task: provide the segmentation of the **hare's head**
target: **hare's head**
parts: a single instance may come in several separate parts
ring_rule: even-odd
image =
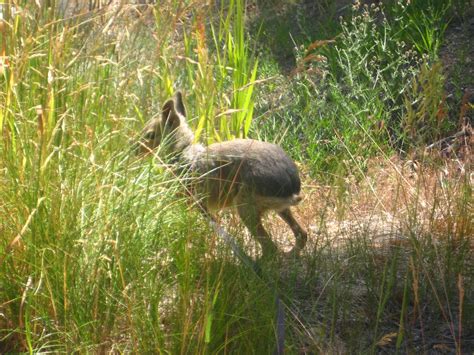
[[[172,153],[177,153],[181,151],[192,143],[194,139],[194,135],[186,121],[186,111],[183,102],[181,92],[178,91],[172,99],[167,100],[163,106],[161,114],[159,117],[151,120],[147,123],[142,131],[138,145],[138,154],[147,154],[159,146],[166,145]]]

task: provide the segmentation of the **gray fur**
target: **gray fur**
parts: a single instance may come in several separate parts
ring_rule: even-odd
[[[289,207],[298,204],[302,199],[300,195],[301,183],[296,165],[280,147],[274,144],[250,139],[237,139],[225,142],[212,144],[206,148],[200,144],[194,144],[194,134],[186,122],[185,115],[186,111],[182,99],[181,93],[177,92],[174,99],[169,100],[164,104],[161,117],[150,121],[143,130],[140,143],[142,153],[148,153],[165,141],[168,148],[180,165],[189,167],[194,174],[199,177],[191,190],[204,195],[202,206],[206,211],[217,210],[233,205],[237,206],[240,217],[252,234],[261,244],[264,254],[276,252],[276,248],[262,224],[261,218],[267,210],[275,210],[293,231],[297,240],[294,251],[298,252],[305,247],[307,233],[294,218]]]
[[[235,173],[240,178],[240,182],[251,187],[260,195],[274,197],[289,197],[300,192],[301,184],[296,165],[279,146],[270,143],[247,139],[236,139],[236,140],[209,145],[208,153],[214,163],[230,161],[230,166],[234,168],[235,172],[231,170],[230,174],[231,176]]]

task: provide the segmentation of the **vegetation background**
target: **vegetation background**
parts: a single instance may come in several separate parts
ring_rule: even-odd
[[[471,0],[424,0],[372,2],[285,0],[227,0],[101,1],[5,0],[0,8],[0,353],[30,352],[239,353],[386,353],[472,353],[474,349],[474,303],[472,121],[474,7]],[[146,120],[160,114],[161,104],[179,88],[184,92],[190,121],[200,140],[206,143],[246,136],[280,143],[301,166],[305,198],[297,213],[311,234],[307,248],[298,260],[259,261],[259,250],[230,212],[220,215],[221,223],[261,268],[256,272],[234,255],[182,193],[182,179],[157,158],[138,159],[129,148]],[[266,222],[283,251],[293,245],[290,235],[275,217]]]

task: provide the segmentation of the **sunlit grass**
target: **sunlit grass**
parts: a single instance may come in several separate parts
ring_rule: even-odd
[[[328,71],[331,65],[318,60],[314,66],[333,78],[302,72],[286,81],[270,63],[254,57],[245,28],[245,2],[236,0],[217,9],[199,1],[168,1],[158,6],[127,6],[84,13],[67,20],[35,2],[17,2],[15,13],[3,12],[0,88],[0,352],[68,352],[272,353],[283,338],[277,323],[283,323],[285,349],[288,353],[371,352],[387,349],[405,352],[452,348],[459,352],[472,348],[473,319],[472,254],[472,184],[469,160],[404,162],[388,157],[390,144],[374,134],[370,119],[388,119],[381,103],[394,101],[388,86],[382,98],[377,88],[368,89],[378,73],[369,71],[357,56],[365,51],[362,39],[370,37],[362,28],[353,39],[349,24],[335,54],[344,73]],[[260,274],[235,257],[227,244],[216,236],[185,191],[183,177],[157,157],[139,158],[130,147],[145,121],[159,113],[162,102],[178,89],[184,90],[191,123],[207,141],[257,135],[281,142],[300,162],[306,198],[297,212],[310,232],[310,241],[300,259],[262,262],[257,248],[233,217],[223,213],[220,221],[257,263]],[[436,103],[425,96],[432,92],[439,96],[441,79],[434,66],[416,79],[428,89],[418,91],[415,80],[406,88],[398,71],[393,87],[412,90],[396,97],[399,103],[418,101],[404,116],[406,132],[436,118]],[[273,216],[266,222],[282,249],[294,242]],[[396,47],[377,58],[382,68],[403,67]],[[410,142],[425,142],[440,135],[443,127],[431,130],[414,129]],[[294,104],[266,114],[256,97],[285,103],[294,99]],[[261,84],[279,86],[269,94],[289,89],[292,96],[261,97],[268,87]],[[329,182],[326,186],[310,178],[309,170],[326,166],[318,172]],[[335,114],[345,115],[343,125],[336,124]],[[381,46],[382,36],[374,36],[373,46]],[[354,81],[350,92],[345,84],[351,77]],[[323,101],[327,88],[333,101]],[[344,163],[344,175],[334,166]],[[329,145],[327,139],[330,132],[334,137]],[[357,133],[350,126],[358,122]],[[323,104],[315,112],[313,104]]]

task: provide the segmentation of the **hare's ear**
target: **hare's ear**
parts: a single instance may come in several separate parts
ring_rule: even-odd
[[[183,101],[183,99],[181,91],[177,91],[174,98],[175,102],[175,106],[177,111],[184,117],[186,117],[186,110]]]
[[[162,125],[172,129],[176,129],[180,124],[180,120],[179,115],[176,109],[176,105],[174,100],[172,99],[168,99],[163,106],[162,111]]]

